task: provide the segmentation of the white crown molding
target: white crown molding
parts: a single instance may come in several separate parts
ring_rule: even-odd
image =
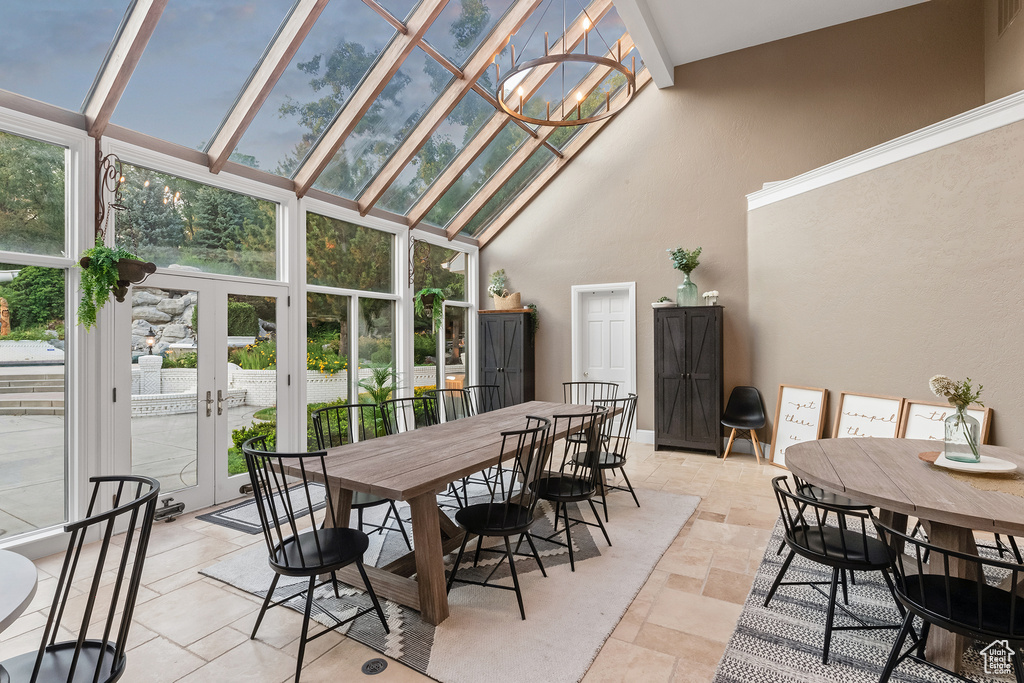
[[[1024,120],[1024,90],[929,126],[787,180],[766,185],[763,189],[747,195],[748,212],[833,183],[901,161],[1001,127]]]

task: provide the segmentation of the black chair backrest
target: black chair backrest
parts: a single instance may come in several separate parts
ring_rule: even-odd
[[[433,389],[424,393],[434,399],[437,415],[440,421],[448,422],[467,417],[473,415],[469,393],[462,389]]]
[[[48,647],[53,647],[60,627],[77,634],[77,639],[68,643],[74,647],[67,680],[115,681],[114,674],[125,666],[125,650],[143,570],[160,488],[159,481],[143,476],[122,475],[91,477],[92,490],[85,519],[64,526],[70,538],[31,678],[34,682],[39,674]],[[73,616],[63,623],[72,587],[77,581],[75,588],[87,588],[88,593],[80,623]],[[83,546],[97,531],[100,539],[98,552],[82,553]],[[102,587],[109,598],[97,600],[102,580],[107,578],[112,570],[114,574],[113,584]],[[112,509],[99,513],[100,500],[108,500],[112,490]],[[125,534],[123,545],[111,544],[112,536],[123,529]],[[90,671],[77,672],[78,666],[93,658],[96,662]],[[106,610],[103,618],[93,618],[97,610]]]
[[[385,430],[388,435],[400,433],[423,427],[430,426],[438,423],[435,400],[431,397],[425,396],[415,397],[390,399],[379,404]]]
[[[627,397],[622,399],[600,399],[592,401],[594,406],[606,409],[609,415],[604,422],[602,434],[602,449],[605,453],[617,455],[625,458],[631,436],[635,414],[637,398],[636,394],[629,393]],[[615,410],[622,410],[615,416]]]
[[[481,384],[468,386],[464,388],[470,396],[474,414],[481,414],[502,408],[501,394],[500,385]]]
[[[873,521],[881,539],[889,548],[902,547],[903,553],[892,552],[896,594],[911,611],[933,622],[946,622],[973,632],[986,640],[1001,638],[1024,642],[1024,600],[1017,594],[1024,576],[1024,565],[987,558],[943,548],[906,533],[896,530],[873,517]],[[985,574],[1006,577],[999,588],[986,584]],[[928,573],[936,567],[941,568],[941,573]],[[979,578],[969,579],[957,578],[965,575]],[[951,572],[959,564],[961,572]]]
[[[596,400],[603,400],[616,399],[619,385],[612,382],[590,381],[582,381],[578,382],[563,382],[563,402],[568,404],[589,405]]]
[[[364,404],[347,404],[330,406],[316,410],[311,415],[317,442],[317,448],[322,449],[346,445],[350,443],[367,440],[384,434],[384,427],[376,404],[368,403]]]
[[[767,420],[762,397],[758,389],[752,386],[735,386],[731,392],[722,419],[747,421],[753,424],[759,423],[762,427]]]
[[[868,513],[841,506],[827,504],[791,490],[787,476],[778,476],[771,481],[783,521],[786,539],[792,544],[798,546],[804,553],[825,564],[840,562],[861,561],[868,556],[869,537],[867,533],[869,522]],[[826,521],[830,513],[836,515],[838,527],[829,526]]]
[[[325,482],[326,465],[325,460],[326,451],[303,453],[279,453],[266,450],[266,436],[250,438],[242,446],[271,564],[286,570],[306,570],[324,565],[325,554],[319,534],[310,530],[307,534],[312,541],[302,544],[302,552],[284,552],[280,550],[288,540],[296,537],[300,534],[299,521],[307,516],[312,520],[322,498],[326,504],[326,515],[323,526],[331,528],[338,526],[333,497],[312,489],[312,484]],[[292,473],[285,475],[285,467],[293,468]]]
[[[549,440],[551,421],[545,418],[527,416],[525,429],[502,431],[501,458],[492,470],[490,499],[487,503],[487,519],[492,530],[510,529],[523,525],[522,507],[527,509],[526,519],[532,519],[538,499],[537,487],[532,486],[544,471],[550,448]]]
[[[602,432],[608,411],[596,406],[592,412],[578,414],[553,416],[553,433],[580,434],[582,438],[574,439],[566,438],[553,444],[548,466],[549,472],[555,476],[571,476],[583,481],[587,485],[595,487],[600,477],[600,472],[597,466],[602,448]]]

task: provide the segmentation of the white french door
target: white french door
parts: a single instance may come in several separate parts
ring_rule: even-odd
[[[243,458],[232,437],[235,431],[274,433],[283,421],[276,408],[287,405],[288,377],[276,360],[289,358],[286,322],[287,290],[283,285],[230,281],[193,275],[183,276],[160,273],[131,288],[124,304],[116,304],[116,416],[119,438],[115,455],[118,470],[155,477],[161,483],[161,498],[170,496],[191,510],[238,498],[240,487],[249,481]]]
[[[623,399],[627,392],[635,392],[635,303],[633,282],[603,285],[573,286],[573,380],[614,382],[620,385],[618,396]]]

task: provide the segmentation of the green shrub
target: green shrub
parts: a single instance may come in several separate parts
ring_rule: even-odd
[[[276,368],[276,342],[270,341],[265,341],[248,345],[243,348],[235,348],[229,354],[229,362],[235,363],[245,370],[263,370]]]
[[[48,323],[57,320],[63,320],[65,309],[65,279],[63,270],[51,268],[27,266],[20,269],[17,276],[8,284],[0,289],[0,295],[7,300],[10,312],[12,329]]]
[[[436,336],[427,332],[414,333],[414,364],[419,365],[426,364],[426,357],[436,357],[437,351]]]
[[[392,360],[391,348],[381,348],[372,354],[370,360],[376,364],[389,364]]]
[[[276,422],[255,422],[249,426],[232,430],[232,438],[235,448],[241,449],[243,443],[248,439],[259,436],[268,436],[267,445],[268,450],[273,450],[276,440]]]
[[[316,371],[333,376],[338,372],[347,369],[348,360],[346,355],[338,355],[336,350],[323,349],[323,344],[313,341],[307,342],[307,370]]]
[[[2,337],[3,340],[8,341],[39,340],[46,341],[56,339],[64,339],[65,331],[63,324],[54,322],[48,325],[42,324],[14,329],[6,336]],[[52,334],[56,331],[56,337]]]
[[[249,336],[256,337],[259,331],[258,318],[254,305],[242,302],[228,302],[227,317],[227,332],[229,336]]]
[[[371,359],[377,354],[383,350],[387,350],[387,362],[391,359],[392,342],[390,338],[365,336],[360,336],[358,346],[360,359]]]
[[[163,356],[162,369],[172,369],[183,368],[196,369],[198,362],[198,356],[197,352],[178,352],[171,354],[167,354]]]
[[[198,335],[198,304],[193,306],[191,318],[191,326],[194,334]]]

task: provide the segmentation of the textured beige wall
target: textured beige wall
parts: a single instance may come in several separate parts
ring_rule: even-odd
[[[1024,89],[1024,12],[1018,15],[1001,36],[998,35],[998,0],[985,0],[984,24],[986,101],[992,101]]]
[[[672,269],[665,248],[702,246],[705,252],[693,277],[701,292],[717,288],[725,309],[725,391],[751,380],[750,347],[762,343],[748,324],[746,194],[761,188],[763,182],[788,178],[979,105],[983,100],[982,6],[974,0],[936,0],[913,7],[679,67],[673,89],[658,90],[650,86],[481,253],[481,284],[494,269],[505,268],[524,301],[539,304],[541,328],[537,336],[538,399],[561,400],[561,383],[571,376],[570,287],[574,284],[637,281],[639,428],[653,429],[653,315],[649,303],[662,295],[673,296],[682,275]]]
[[[839,391],[869,392],[931,401],[928,379],[938,372],[959,379],[968,376],[984,385],[983,402],[995,410],[991,440],[1002,445],[1019,448],[1024,442],[1024,362],[1020,347],[1024,338],[1024,241],[1021,237],[1024,205],[1024,123],[1018,123],[752,211],[749,219],[751,326],[757,340],[753,354],[754,380],[764,394],[774,396],[779,382],[830,388],[831,418]]]

